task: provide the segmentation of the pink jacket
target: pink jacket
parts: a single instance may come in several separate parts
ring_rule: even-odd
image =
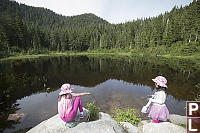
[[[71,110],[73,106],[73,98],[72,100],[73,96],[73,92],[72,94],[72,98],[67,98],[64,96],[61,97],[61,99],[58,103],[58,112],[61,118],[63,118],[67,116]]]

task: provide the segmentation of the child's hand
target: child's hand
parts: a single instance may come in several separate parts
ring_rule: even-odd
[[[149,97],[153,95],[147,95]]]
[[[151,100],[149,99],[151,98],[147,98],[147,101]]]

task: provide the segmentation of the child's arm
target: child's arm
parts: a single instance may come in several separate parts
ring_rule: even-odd
[[[74,97],[79,96],[89,95],[91,93],[74,93],[73,95]]]
[[[150,106],[151,103],[153,103],[149,100],[147,104],[146,103],[146,107]]]
[[[151,95],[147,95],[148,99],[147,97],[147,101],[148,101],[153,98],[154,98],[155,94],[155,93]]]
[[[154,98],[155,94],[151,95],[147,95],[148,98],[146,99]]]

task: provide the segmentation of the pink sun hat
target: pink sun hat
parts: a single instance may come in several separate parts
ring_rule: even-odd
[[[61,92],[58,94],[61,95],[69,93],[70,93],[74,92],[72,90],[75,88],[71,88],[70,85],[71,84],[63,84],[61,87]]]
[[[167,84],[166,86],[167,81],[165,77],[161,76],[157,76],[155,79],[151,79],[156,83],[158,83],[156,84],[162,87],[166,87],[167,89]]]

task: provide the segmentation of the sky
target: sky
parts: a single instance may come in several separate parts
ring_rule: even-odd
[[[166,11],[170,11],[175,5],[180,7],[182,4],[183,8],[185,5],[189,5],[193,0],[16,0],[17,2],[36,7],[43,7],[54,11],[55,13],[60,14],[67,16],[79,15],[85,13],[92,13],[108,21],[108,22],[116,24],[117,23],[123,23],[129,21],[135,20],[138,18],[152,17],[157,16],[162,13],[165,13]]]

